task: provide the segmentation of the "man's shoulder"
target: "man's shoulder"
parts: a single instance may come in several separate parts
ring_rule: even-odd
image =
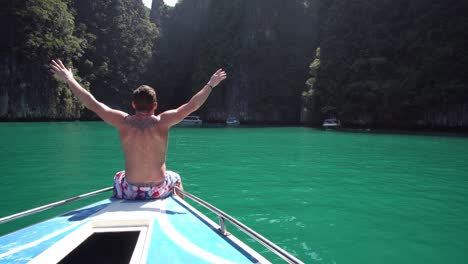
[[[123,121],[123,126],[118,129],[124,131],[130,129],[136,129],[134,128],[141,130],[153,128],[160,130],[167,130],[169,129],[161,119],[162,118],[158,115],[154,115],[150,117],[146,118],[140,118],[133,115],[128,115]]]
[[[168,110],[156,116],[157,119],[161,127],[168,129],[173,125],[172,123],[172,119],[174,114],[176,111],[177,110]]]

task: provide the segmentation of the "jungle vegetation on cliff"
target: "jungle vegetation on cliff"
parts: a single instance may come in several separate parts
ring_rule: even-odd
[[[467,2],[459,0],[438,1],[432,0],[355,0],[268,0],[182,0],[174,7],[165,6],[162,0],[153,0],[151,11],[138,0],[10,0],[2,2],[1,33],[5,38],[0,45],[0,118],[6,120],[29,119],[94,119],[94,115],[84,110],[64,84],[56,81],[48,72],[47,63],[53,58],[60,58],[73,68],[81,83],[100,100],[112,107],[130,111],[129,94],[139,84],[149,84],[157,89],[161,111],[177,106],[185,101],[206,82],[213,71],[221,66],[229,72],[230,79],[215,91],[199,112],[204,120],[223,120],[232,114],[242,121],[319,124],[324,117],[337,116],[346,125],[387,126],[397,127],[410,126],[468,127],[468,54],[466,50],[468,38]]]

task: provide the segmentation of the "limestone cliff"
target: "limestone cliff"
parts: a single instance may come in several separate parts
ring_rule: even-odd
[[[155,61],[172,73],[163,75],[155,84],[166,98],[172,101],[168,107],[177,106],[200,89],[218,67],[222,67],[228,72],[229,78],[223,85],[215,90],[205,105],[199,112],[205,120],[224,120],[229,116],[236,116],[243,121],[297,123],[299,118],[300,95],[307,71],[308,59],[314,51],[318,41],[317,28],[318,24],[317,1],[204,1],[184,0],[174,8],[168,20],[162,23],[162,31],[167,33],[164,50]]]
[[[0,43],[0,119],[7,120],[22,120],[76,119],[80,118],[82,107],[66,88],[64,84],[59,84],[52,78],[47,65],[51,58],[60,54],[64,62],[69,59],[71,53],[81,51],[80,42],[69,29],[73,27],[73,17],[63,2],[56,5],[45,5],[43,1],[27,2],[8,1],[1,9],[0,24],[5,25],[1,27],[1,36],[6,37]],[[63,42],[77,43],[66,51],[61,47],[57,47],[53,42]]]

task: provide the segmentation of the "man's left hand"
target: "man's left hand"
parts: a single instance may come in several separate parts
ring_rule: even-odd
[[[215,87],[216,86],[222,81],[227,78],[227,75],[225,71],[221,69],[218,69],[211,77],[208,83],[211,87]]]

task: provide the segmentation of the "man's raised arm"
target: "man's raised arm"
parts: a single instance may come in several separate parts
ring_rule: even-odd
[[[221,69],[218,69],[212,76],[206,85],[196,94],[192,97],[190,101],[176,109],[166,111],[160,115],[161,119],[161,122],[165,124],[169,127],[175,125],[181,121],[187,116],[198,109],[206,100],[210,94],[213,88],[217,86],[220,82],[227,78],[227,74]]]
[[[81,86],[74,78],[71,69],[67,69],[60,60],[52,60],[50,66],[54,74],[60,79],[67,82],[68,85],[72,91],[79,99],[85,106],[85,107],[94,112],[107,123],[113,126],[118,127],[122,125],[122,120],[127,114],[121,111],[116,110],[111,108],[104,104],[96,100],[94,96],[88,91]]]

